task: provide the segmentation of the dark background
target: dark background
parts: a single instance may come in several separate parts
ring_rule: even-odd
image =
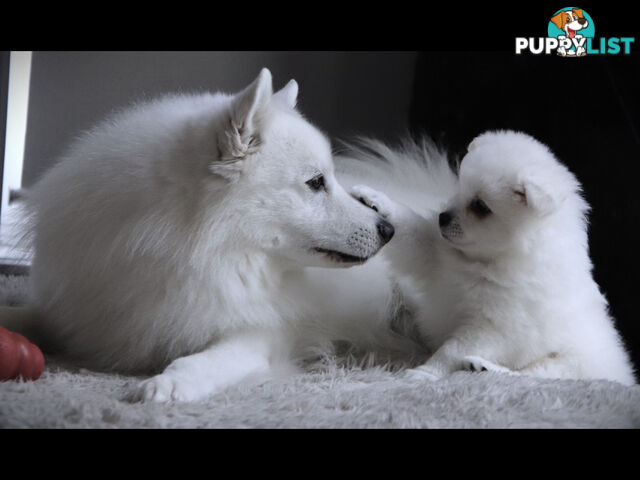
[[[611,312],[632,354],[635,365],[640,368],[640,327],[635,306],[640,274],[638,258],[638,229],[640,205],[636,164],[640,161],[640,53],[623,56],[595,56],[569,59],[552,56],[516,55],[512,52],[427,53],[418,56],[410,121],[413,130],[426,132],[461,156],[467,145],[477,134],[489,129],[521,130],[534,136],[547,145],[576,175],[583,185],[585,197],[592,207],[590,218],[590,253],[595,266],[594,275],[610,303]]]
[[[237,92],[253,81],[263,67],[268,67],[272,73],[274,88],[279,89],[294,77],[300,85],[298,108],[314,123],[334,138],[358,132],[377,137],[390,139],[407,130],[417,56],[417,52],[276,51],[32,51],[32,58],[22,187],[27,188],[40,178],[66,149],[72,138],[114,111],[137,101],[153,98],[171,92],[191,92],[212,91]]]

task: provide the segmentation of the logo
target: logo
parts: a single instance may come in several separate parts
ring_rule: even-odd
[[[581,9],[573,8],[567,8],[557,11],[548,23],[548,38],[555,38],[559,41],[556,53],[561,56],[575,56],[577,57],[586,55],[586,40],[594,38],[595,29],[593,21],[589,15]]]
[[[627,55],[631,53],[631,44],[635,42],[635,37],[623,37],[595,38],[595,23],[588,13],[582,9],[575,7],[565,7],[554,13],[549,20],[547,28],[547,37],[516,37],[516,54],[521,54],[525,51],[535,55],[543,54],[548,55],[553,54],[567,58],[578,58],[590,55],[613,55],[622,54]]]

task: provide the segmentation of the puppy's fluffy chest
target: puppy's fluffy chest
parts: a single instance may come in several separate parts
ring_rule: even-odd
[[[516,335],[543,336],[548,324],[554,315],[544,300],[549,294],[549,285],[540,281],[539,269],[529,265],[521,271],[511,265],[482,265],[465,262],[459,265],[456,274],[460,296],[460,303],[454,307],[456,311],[455,316],[465,323],[479,324],[487,324],[509,336]]]

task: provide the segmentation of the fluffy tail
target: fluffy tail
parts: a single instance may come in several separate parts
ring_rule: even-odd
[[[409,138],[403,139],[397,147],[391,147],[384,143],[374,139],[361,137],[352,142],[344,143],[344,148],[335,158],[337,178],[348,191],[354,184],[365,184],[386,194],[394,200],[406,204],[422,215],[435,211],[440,211],[454,194],[457,182],[457,164],[449,159],[446,153],[436,146],[432,140],[423,136],[416,140]]]

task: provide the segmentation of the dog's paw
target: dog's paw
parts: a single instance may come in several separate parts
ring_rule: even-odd
[[[362,203],[372,209],[378,212],[383,218],[387,219],[392,216],[392,212],[395,204],[386,194],[363,185],[357,185],[351,188],[351,195],[353,196]]]
[[[202,385],[193,378],[183,375],[176,375],[166,372],[150,378],[139,383],[135,389],[131,398],[133,401],[166,403],[169,402],[190,402],[200,400],[209,393]]]
[[[490,371],[504,373],[514,373],[505,367],[496,364],[485,359],[481,357],[475,356],[466,356],[463,360],[463,370],[466,370],[474,372],[479,372]]]
[[[416,368],[410,369],[404,371],[401,376],[402,378],[414,381],[437,381],[442,377],[437,372],[425,366],[421,366]]]

